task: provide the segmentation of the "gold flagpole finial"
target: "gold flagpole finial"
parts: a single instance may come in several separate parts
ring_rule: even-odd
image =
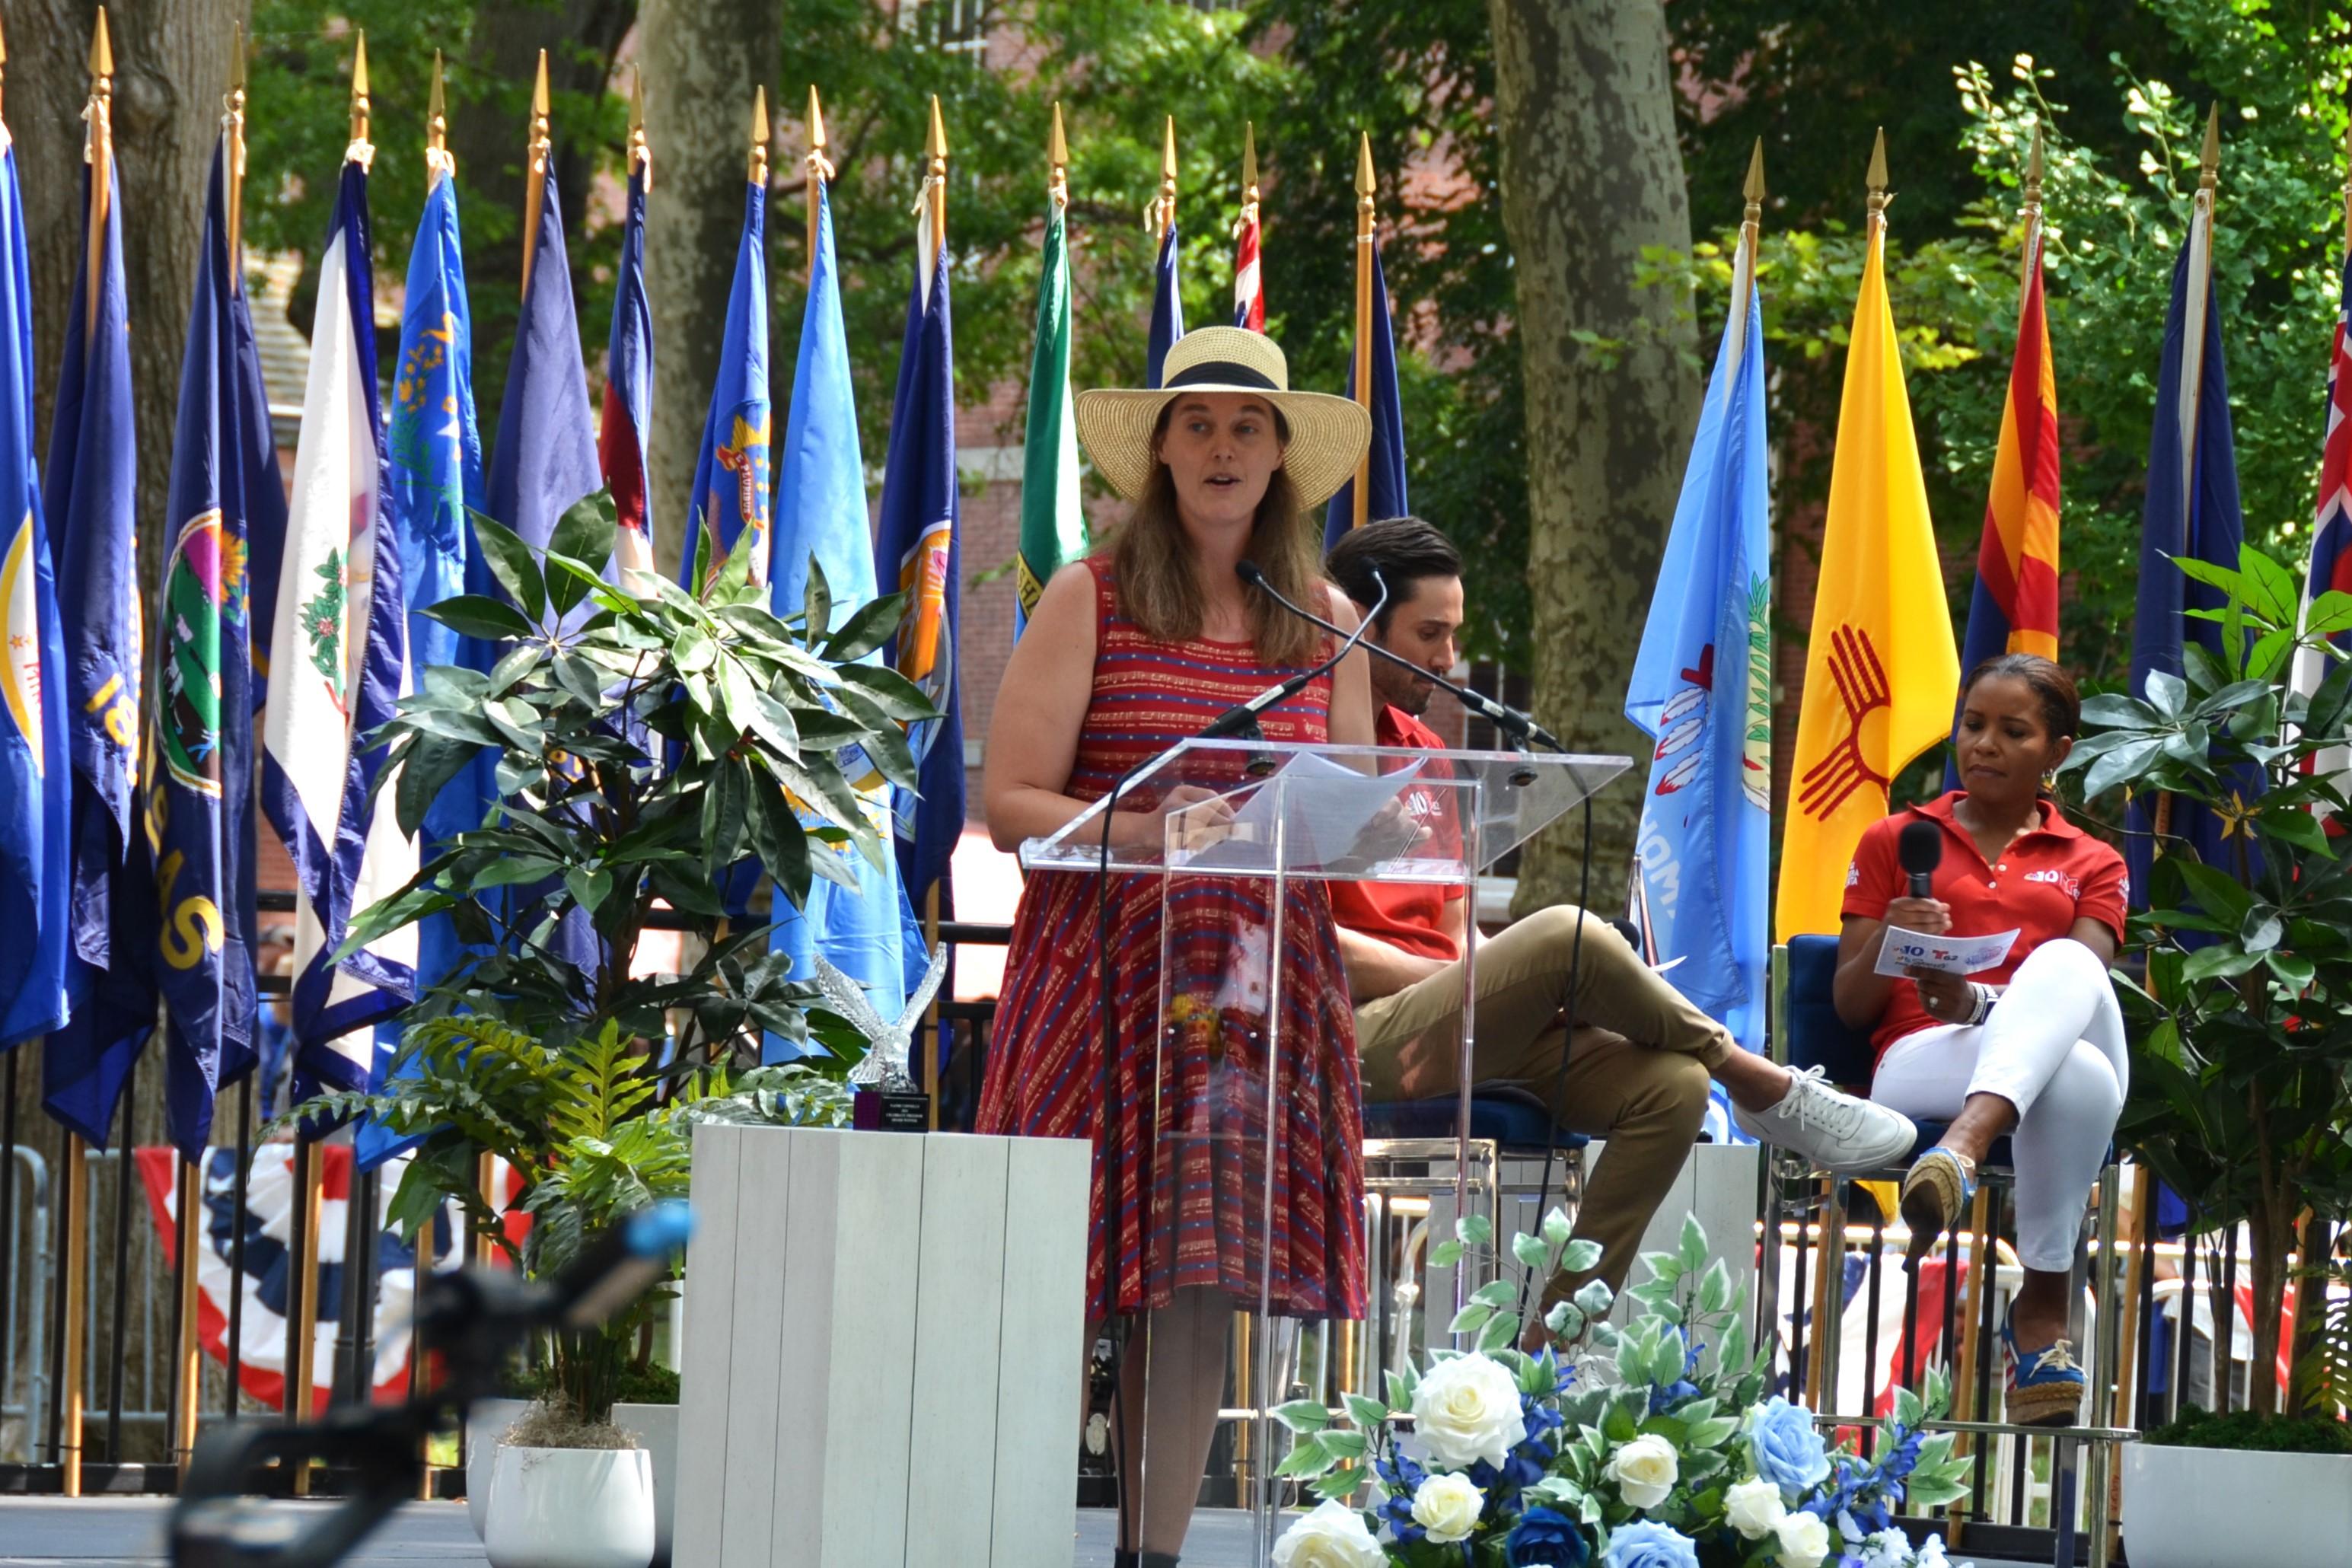
[[[447,126],[443,52],[436,48],[430,82],[425,129],[425,158],[428,191],[436,178],[455,173],[454,156],[447,152],[446,138]]]
[[[1866,174],[1867,211],[1871,218],[1883,221],[1884,212],[1889,199],[1886,189],[1888,180],[1884,131],[1882,126],[1876,133],[1872,155]]]
[[[825,153],[828,142],[817,88],[812,83],[808,92],[807,123],[810,149],[804,160],[804,177],[807,248],[810,279],[814,279],[819,242],[819,209],[824,185],[835,173]]]
[[[5,67],[6,56],[5,27],[0,27],[0,88],[5,88]],[[0,98],[0,107],[5,107],[5,100]]]
[[[371,106],[364,30],[356,33],[354,61],[352,68],[350,109],[350,144],[346,155],[347,161],[357,161],[365,168],[372,161],[373,147],[369,140]]]
[[[1049,175],[1048,190],[1049,199],[1057,207],[1066,206],[1068,199],[1067,183],[1068,148],[1061,103],[1056,100],[1053,106],[1048,148]]]
[[[246,149],[244,134],[247,77],[246,41],[241,21],[233,21],[229,80],[224,95],[223,130],[228,140],[226,208],[227,244],[232,268],[240,265],[242,184],[246,170]]]
[[[2200,189],[2209,194],[2218,186],[2218,166],[2220,155],[2219,107],[2217,102],[2210,107],[2200,159]]]
[[[944,245],[947,223],[946,182],[949,151],[940,98],[934,93],[930,98],[925,149],[928,167],[926,183],[931,205],[932,234],[931,242],[934,247]]]
[[[544,200],[545,179],[551,143],[551,110],[547,53],[543,48],[539,51],[530,109],[529,138],[527,145],[528,173],[525,191],[526,204],[523,232],[522,290],[527,294],[530,280]]]
[[[1368,410],[1371,405],[1373,268],[1375,261],[1376,195],[1377,185],[1368,133],[1360,131],[1354,185],[1357,195],[1355,237],[1353,371],[1354,400]],[[1370,519],[1369,450],[1358,462],[1351,491],[1351,527],[1360,527]]]
[[[756,85],[751,128],[751,137],[747,163],[747,183],[765,187],[768,175],[768,144],[770,130],[764,84]]]
[[[85,161],[90,167],[89,196],[87,205],[86,256],[94,267],[102,248],[110,204],[111,176],[110,103],[114,68],[105,7],[98,9],[89,57],[90,86],[84,114],[86,123]],[[85,336],[95,331],[100,289],[89,289]]]
[[[1255,143],[1254,122],[1245,121],[1242,177],[1244,189],[1244,199],[1245,205],[1255,206],[1259,203],[1261,195],[1258,168]]]
[[[93,79],[111,79],[115,69],[111,53],[106,8],[102,5],[98,8],[89,58],[89,71]]]
[[[2024,184],[2024,200],[2026,205],[2038,212],[2042,202],[2042,190],[2045,171],[2045,146],[2043,128],[2037,119],[2031,146]]]
[[[1745,206],[1743,220],[1745,225],[1752,226],[1759,225],[1766,187],[1762,141],[1759,135],[1754,142],[1749,166],[1743,185]]]
[[[1355,189],[1361,204],[1369,205],[1376,194],[1377,186],[1368,132],[1360,132],[1359,155],[1355,177]]]
[[[643,189],[649,191],[652,184],[652,156],[646,124],[645,103],[641,67],[633,64],[630,100],[630,114],[625,168],[639,174]]]
[[[1155,239],[1162,238],[1173,222],[1176,206],[1177,177],[1178,167],[1175,127],[1172,113],[1164,120],[1160,192],[1156,200],[1147,211],[1147,227]]]

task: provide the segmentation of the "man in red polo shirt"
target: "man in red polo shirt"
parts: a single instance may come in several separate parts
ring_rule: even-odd
[[[1836,1170],[1874,1170],[1909,1152],[1916,1133],[1908,1119],[1740,1048],[1722,1025],[1693,1005],[1610,924],[1562,904],[1535,913],[1477,945],[1474,1082],[1560,1092],[1552,1112],[1561,1127],[1608,1141],[1587,1186],[1575,1230],[1603,1248],[1597,1276],[1620,1288],[1652,1215],[1677,1176],[1702,1124],[1711,1077],[1727,1090],[1742,1130]],[[1368,1101],[1429,1099],[1458,1092],[1466,889],[1429,885],[1332,883],[1333,903],[1352,995]],[[1327,572],[1366,611],[1378,597],[1373,571],[1388,584],[1390,599],[1369,637],[1435,676],[1453,668],[1465,607],[1459,552],[1428,522],[1403,517],[1356,528],[1331,550]],[[1437,688],[1382,659],[1370,663],[1379,744],[1441,750],[1442,740],[1420,721]],[[1577,984],[1573,1040],[1564,1026],[1573,955]],[[1563,1275],[1546,1293],[1554,1301],[1583,1282]]]

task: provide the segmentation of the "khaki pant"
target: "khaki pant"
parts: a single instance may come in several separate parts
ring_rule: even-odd
[[[1603,1248],[1597,1277],[1621,1289],[1650,1218],[1679,1173],[1702,1124],[1712,1071],[1737,1047],[1726,1030],[1648,967],[1618,931],[1597,918],[1583,922],[1572,1047],[1563,1021],[1580,911],[1555,905],[1477,944],[1473,1084],[1519,1088],[1549,1099],[1559,1087],[1554,1116],[1561,1127],[1608,1141],[1584,1194],[1574,1232]],[[1354,1014],[1366,1100],[1375,1101],[1432,1098],[1458,1092],[1464,976],[1457,962],[1402,991],[1359,1005]],[[1547,1289],[1548,1304],[1573,1292],[1583,1279],[1563,1275]]]

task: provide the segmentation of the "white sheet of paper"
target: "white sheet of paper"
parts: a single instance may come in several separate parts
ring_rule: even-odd
[[[1218,798],[1224,801],[1246,795],[1232,818],[1233,837],[1223,842],[1171,855],[1168,864],[1195,869],[1253,865],[1265,858],[1279,830],[1289,835],[1289,862],[1300,868],[1328,868],[1346,859],[1380,860],[1403,852],[1417,836],[1414,823],[1401,815],[1392,825],[1380,822],[1381,813],[1420,773],[1419,762],[1390,773],[1369,775],[1309,752],[1295,754],[1276,777],[1287,780],[1290,788],[1277,789],[1273,777]],[[1277,825],[1277,802],[1284,804]]]
[[[1885,929],[1884,940],[1874,965],[1875,973],[1902,977],[1913,967],[1929,968],[1960,975],[1973,974],[2000,965],[2020,934],[2020,929],[1986,936],[1929,935],[1890,925]]]

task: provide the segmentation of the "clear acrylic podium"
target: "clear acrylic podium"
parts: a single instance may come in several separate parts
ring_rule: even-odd
[[[1286,1443],[1270,1412],[1290,1396],[1284,1342],[1299,1320],[1360,1317],[1365,1266],[1360,1205],[1349,1210],[1343,1173],[1361,1159],[1360,1100],[1346,985],[1328,911],[1330,882],[1360,881],[1460,887],[1631,765],[1627,758],[1219,741],[1188,741],[1050,837],[1025,842],[1019,858],[1028,871],[1150,877],[1158,931],[1113,931],[1111,994],[1127,1010],[1154,1009],[1149,1036],[1122,1017],[1111,1147],[1097,1153],[1105,1182],[1116,1184],[1105,1220],[1126,1309],[1141,1303],[1124,1356],[1141,1372],[1121,1388],[1142,1393],[1138,1465],[1129,1468],[1128,1508],[1144,1551],[1177,1551],[1167,1511],[1190,1507],[1220,1421],[1232,1424],[1234,1503],[1251,1511],[1255,1563],[1266,1564],[1288,1500],[1276,1472]],[[1465,921],[1461,1037],[1429,1047],[1459,1051],[1457,1138],[1469,1131],[1476,922]],[[1227,1353],[1236,1311],[1253,1315],[1227,1404]]]

